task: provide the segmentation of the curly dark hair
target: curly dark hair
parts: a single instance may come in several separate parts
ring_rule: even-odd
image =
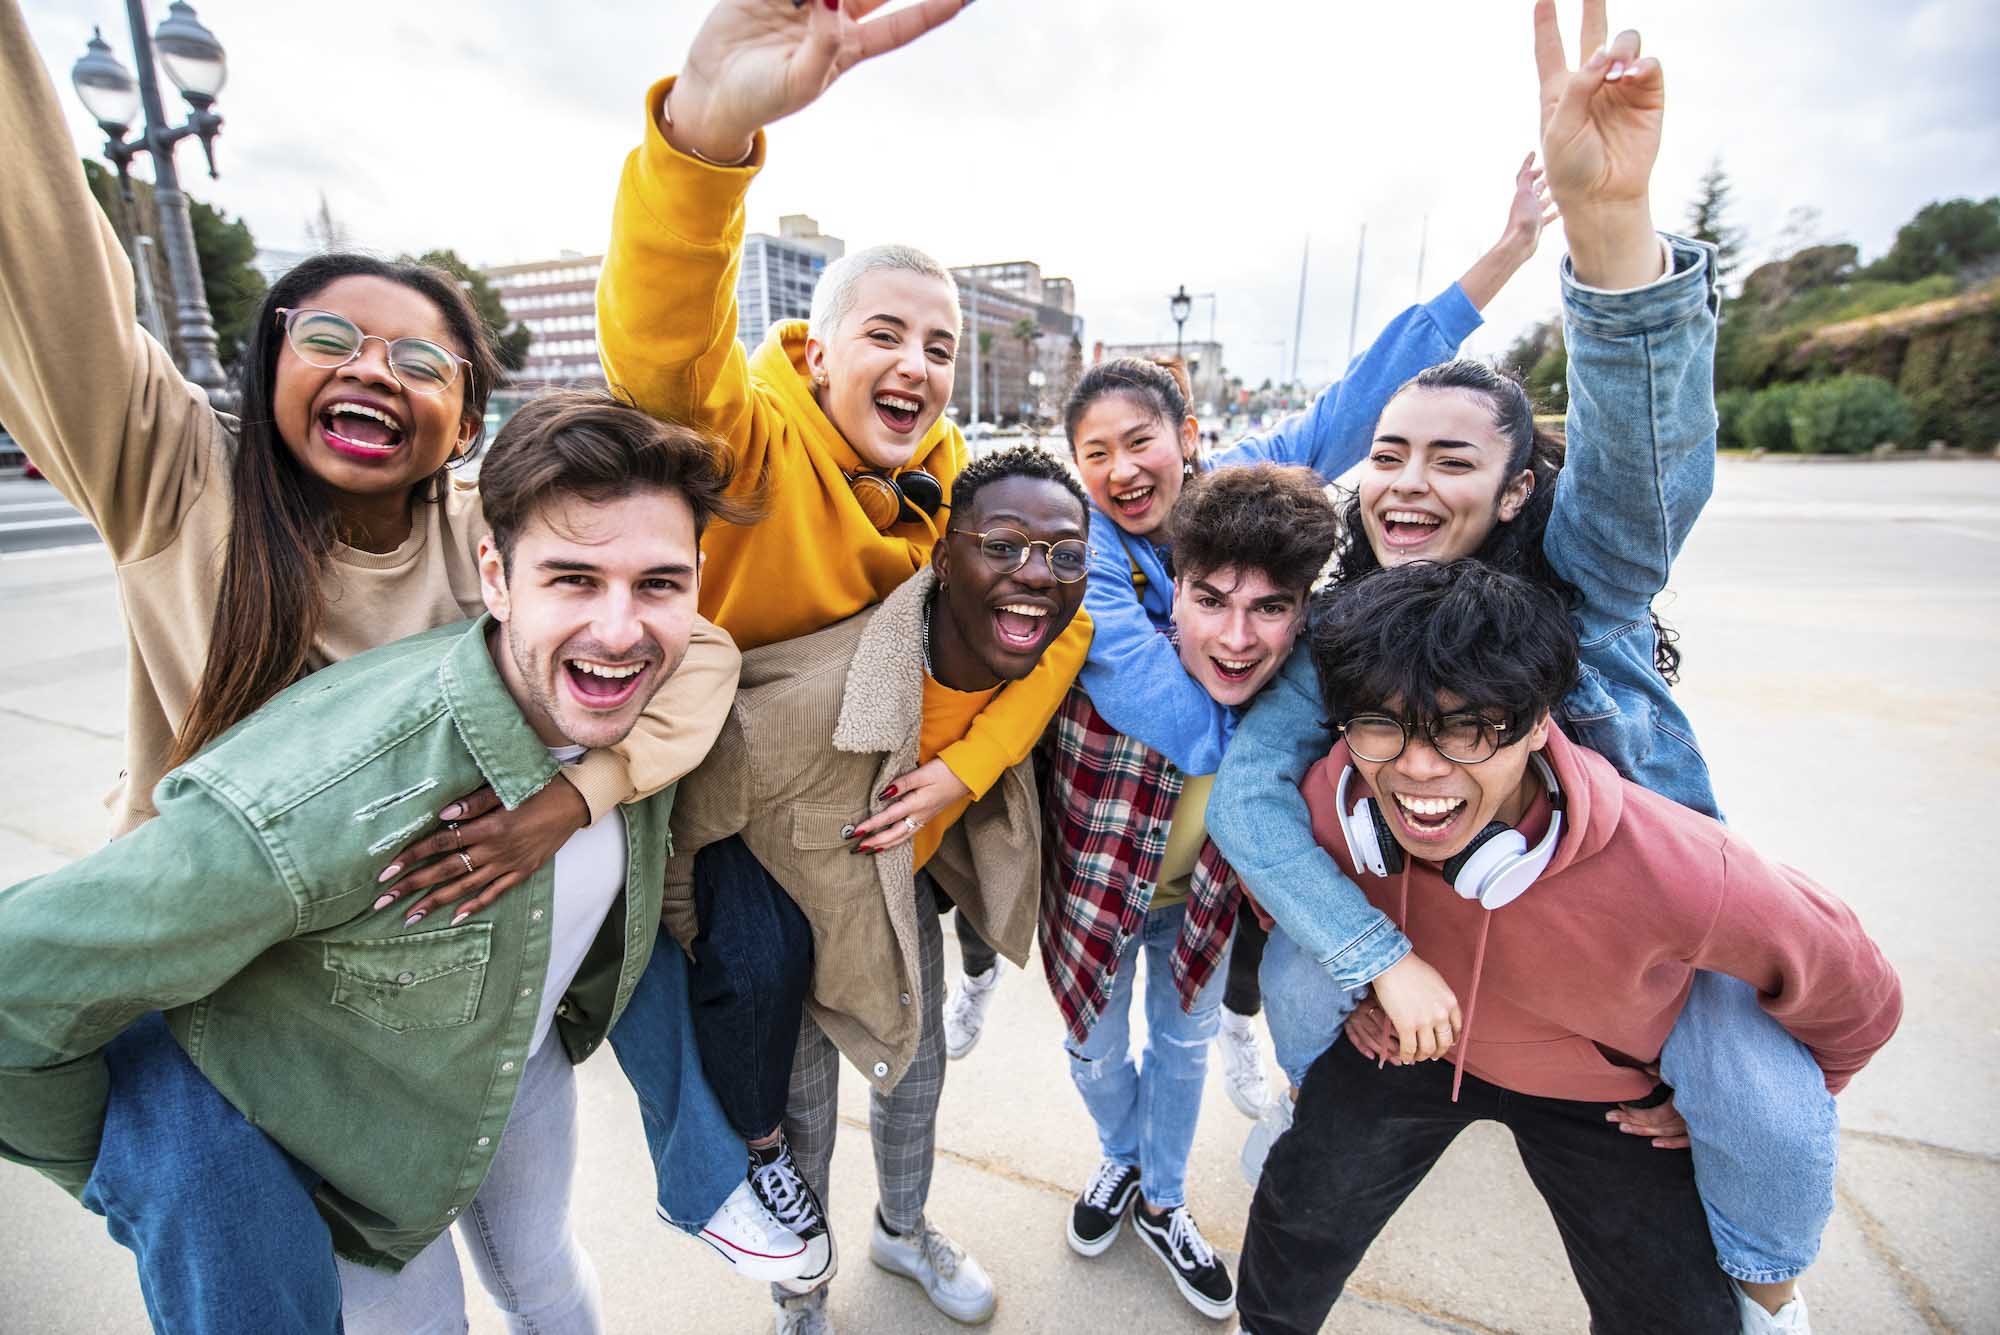
[[[949,498],[949,509],[954,516],[970,508],[978,492],[988,484],[1010,477],[1026,477],[1059,483],[1076,499],[1087,524],[1089,511],[1086,493],[1067,465],[1055,455],[1036,446],[1021,444],[995,450],[972,461],[953,481]]]
[[[1340,724],[1357,713],[1386,710],[1393,704],[1406,720],[1431,719],[1444,712],[1443,697],[1455,697],[1451,709],[1501,713],[1512,726],[1523,728],[1555,708],[1573,687],[1578,675],[1578,636],[1561,595],[1542,582],[1468,558],[1449,563],[1419,562],[1373,572],[1329,590],[1321,601],[1308,638],[1329,719]]]
[[[1510,375],[1480,360],[1461,358],[1430,367],[1398,388],[1397,396],[1412,389],[1458,389],[1479,394],[1488,401],[1496,429],[1511,448],[1501,484],[1525,470],[1531,472],[1534,486],[1522,510],[1510,521],[1497,523],[1473,557],[1494,567],[1538,581],[1557,593],[1572,610],[1581,602],[1581,593],[1550,566],[1543,545],[1565,455],[1565,443],[1536,426],[1532,404],[1523,386]],[[1381,565],[1365,535],[1359,492],[1348,493],[1341,507],[1343,531],[1334,569],[1335,580],[1344,583],[1371,573]],[[1669,684],[1677,682],[1681,656],[1677,634],[1655,614],[1651,613],[1655,632],[1654,666]]]
[[[1198,578],[1223,568],[1260,572],[1278,587],[1303,593],[1325,568],[1339,534],[1339,518],[1320,477],[1307,468],[1263,462],[1200,473],[1186,483],[1166,523],[1176,574]]]

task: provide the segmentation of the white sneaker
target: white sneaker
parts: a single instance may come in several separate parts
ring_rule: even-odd
[[[826,1312],[827,1289],[823,1286],[806,1294],[775,1301],[775,1335],[834,1335],[834,1328]]]
[[[1239,1015],[1223,1007],[1216,1042],[1223,1055],[1225,1089],[1231,1102],[1244,1116],[1254,1119],[1260,1117],[1271,1100],[1270,1087],[1253,1017]]]
[[[1741,1335],[1810,1335],[1809,1315],[1803,1292],[1799,1291],[1775,1313],[1769,1311],[1745,1293],[1732,1278],[1730,1287],[1735,1299],[1739,1318]]]
[[[951,1060],[961,1059],[971,1051],[980,1038],[987,1010],[1004,967],[1004,961],[996,959],[994,965],[983,974],[962,976],[960,984],[950,991],[943,1008],[943,1027],[947,1056]]]
[[[1294,1114],[1294,1104],[1290,1091],[1286,1090],[1268,1104],[1263,1114],[1250,1130],[1239,1157],[1240,1169],[1245,1180],[1253,1189],[1259,1184],[1266,1159],[1277,1139],[1291,1128]]]
[[[697,1235],[727,1261],[738,1273],[755,1280],[774,1281],[797,1279],[808,1259],[808,1249],[804,1241],[778,1221],[757,1199],[748,1180],[740,1183]]]
[[[900,1236],[889,1235],[877,1213],[870,1244],[870,1260],[883,1269],[919,1282],[935,1307],[952,1319],[967,1324],[979,1324],[991,1318],[997,1303],[993,1284],[978,1262],[939,1231],[925,1218],[920,1218],[916,1228]]]
[[[775,1156],[765,1160],[770,1151],[750,1151],[749,1186],[760,1206],[801,1240],[805,1253],[793,1273],[776,1281],[791,1292],[803,1294],[831,1279],[837,1268],[837,1253],[820,1200],[799,1169],[788,1142],[780,1138]]]

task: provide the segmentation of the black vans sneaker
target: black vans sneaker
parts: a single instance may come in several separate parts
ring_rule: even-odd
[[[1134,1225],[1139,1235],[1168,1267],[1182,1296],[1197,1310],[1213,1319],[1229,1316],[1236,1310],[1235,1288],[1229,1272],[1200,1233],[1185,1205],[1177,1206],[1155,1219],[1143,1207],[1133,1210]]]
[[[1067,1231],[1068,1244],[1080,1255],[1094,1257],[1106,1250],[1115,1240],[1138,1189],[1141,1174],[1137,1166],[1118,1164],[1108,1160],[1102,1162],[1074,1205]]]

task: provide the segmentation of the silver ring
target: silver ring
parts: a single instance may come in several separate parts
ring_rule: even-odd
[[[461,823],[457,821],[446,821],[446,827],[453,835],[457,848],[462,851],[464,847],[461,829]]]
[[[913,835],[921,829],[921,823],[906,817],[902,821]]]
[[[476,870],[475,865],[467,852],[462,849],[457,852],[457,856],[463,864],[467,874],[473,874]]]

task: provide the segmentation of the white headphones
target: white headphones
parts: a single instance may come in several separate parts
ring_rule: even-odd
[[[1539,751],[1529,758],[1548,790],[1552,809],[1547,833],[1532,850],[1517,829],[1497,820],[1488,824],[1461,851],[1441,865],[1443,878],[1462,897],[1493,911],[1524,894],[1553,859],[1563,825],[1564,798],[1550,765]],[[1372,798],[1362,797],[1350,811],[1347,794],[1357,772],[1351,764],[1343,770],[1337,786],[1336,799],[1346,844],[1355,867],[1382,878],[1401,872],[1405,853]]]

